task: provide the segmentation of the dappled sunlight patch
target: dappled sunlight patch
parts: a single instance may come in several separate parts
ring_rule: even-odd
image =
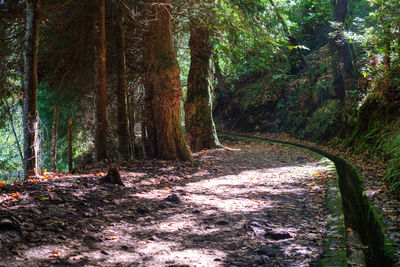
[[[177,243],[171,242],[150,242],[146,243],[141,243],[136,249],[137,253],[142,253],[146,255],[145,265],[150,266],[157,266],[180,265],[189,264],[197,266],[222,266],[222,260],[226,257],[226,253],[215,249],[182,249]]]
[[[45,246],[32,247],[27,249],[23,252],[24,256],[25,256],[31,259],[38,259],[38,260],[42,259],[46,259],[57,258],[65,256],[68,252],[69,249],[64,246],[48,245],[43,245]]]
[[[232,198],[228,198],[230,197],[223,198],[207,195],[195,194],[190,195],[192,196],[185,198],[190,202],[197,205],[212,207],[212,208],[217,209],[222,212],[235,213],[256,211],[263,208],[272,207],[271,202],[267,201],[262,201],[253,199],[239,198],[240,197]]]
[[[199,226],[197,222],[198,218],[192,215],[188,214],[173,214],[175,215],[169,217],[165,220],[161,222],[157,225],[155,230],[158,229],[159,231],[168,232],[173,232],[181,230],[186,228],[190,228],[194,229],[194,228]]]
[[[207,249],[187,249],[183,250],[174,250],[167,254],[168,253],[157,254],[152,257],[154,258],[148,261],[149,265],[153,264],[161,263],[178,266],[190,263],[195,265],[193,266],[223,266],[223,260],[226,256],[226,253],[217,250]]]
[[[122,172],[120,173],[127,177],[131,179],[135,179],[134,180],[142,178],[148,175],[147,173],[130,172],[129,172]]]

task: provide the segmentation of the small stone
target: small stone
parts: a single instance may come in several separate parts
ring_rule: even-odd
[[[148,213],[148,211],[149,211],[147,207],[138,207],[136,210],[136,212],[139,214],[143,214],[141,215]]]
[[[291,236],[287,231],[279,230],[273,229],[275,230],[267,231],[264,235],[264,237],[267,238],[275,240],[278,240],[291,238]]]
[[[275,250],[274,248],[267,246],[264,246],[260,247],[257,251],[258,254],[265,255],[271,257],[275,257],[277,254],[276,248]]]
[[[42,213],[39,209],[35,208],[30,209],[33,210],[31,211],[38,215],[41,215]]]
[[[181,201],[177,195],[175,194],[171,194],[173,195],[170,195],[164,200],[172,203],[176,203],[177,204],[181,202]]]
[[[229,225],[229,222],[225,220],[220,220],[218,221],[214,224],[224,226],[225,225]]]

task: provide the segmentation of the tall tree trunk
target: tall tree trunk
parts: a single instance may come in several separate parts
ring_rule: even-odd
[[[212,107],[211,90],[212,82],[210,78],[212,77],[212,69],[211,60],[212,48],[210,30],[203,26],[192,24],[191,28],[189,45],[191,53],[191,63],[188,78],[187,98],[185,104],[185,123],[189,145],[192,151],[199,151],[206,148],[213,148],[221,146],[217,136],[212,116]]]
[[[116,61],[117,83],[117,96],[118,104],[117,102],[118,114],[118,150],[120,154],[123,159],[128,159],[130,150],[129,125],[127,110],[127,93],[126,70],[125,40],[124,26],[123,25],[124,21],[124,17],[120,7],[117,4],[115,8],[116,10],[115,33],[114,33],[116,48]]]
[[[68,168],[69,172],[72,172],[73,167],[72,158],[72,119],[69,119],[68,124]]]
[[[26,26],[24,62],[24,109],[23,113],[24,125],[24,176],[26,180],[30,176],[38,176],[38,123],[37,100],[37,92],[38,82],[37,73],[38,51],[39,23],[39,7],[40,5],[39,0],[26,0]]]
[[[147,133],[150,145],[149,156],[165,159],[170,159],[191,160],[191,156],[185,141],[183,132],[181,126],[181,111],[182,87],[180,81],[180,70],[177,62],[172,33],[172,28],[170,0],[147,0],[146,13],[149,23],[146,36],[144,36],[143,51],[145,70],[145,102],[146,116],[145,120]]]
[[[95,76],[96,98],[96,115],[95,138],[95,160],[100,161],[106,159],[107,155],[107,130],[108,126],[107,115],[107,106],[106,83],[106,52],[105,19],[105,0],[95,0],[94,9],[95,21],[94,25],[95,31]]]
[[[343,84],[343,88],[337,88],[337,93],[340,99],[344,98],[348,99],[348,93],[353,86],[354,81],[353,68],[353,58],[350,45],[346,39],[344,35],[345,25],[348,9],[348,0],[337,0],[336,3],[334,13],[334,20],[340,23],[339,28],[335,30],[337,31],[333,40],[339,62],[339,67],[342,79]]]
[[[136,120],[135,121],[136,112],[134,106],[135,108],[135,103],[129,95],[127,95],[127,102],[128,118],[129,138],[129,139],[130,159],[134,159],[136,157],[135,154],[135,141],[136,137],[134,127]]]
[[[21,148],[19,139],[17,133],[15,129],[14,123],[14,119],[12,114],[11,109],[6,99],[3,99],[3,105],[5,106],[7,113],[9,117],[10,122],[12,131],[16,142],[16,147],[20,157],[22,165],[24,165],[24,157]]]
[[[60,106],[56,106],[52,108],[55,110],[54,111],[53,120],[52,139],[52,151],[51,149],[52,154],[51,155],[51,159],[52,171],[57,171],[56,160],[57,147],[58,131],[58,124],[59,118]]]

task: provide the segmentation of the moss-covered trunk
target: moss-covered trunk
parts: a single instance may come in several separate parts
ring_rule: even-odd
[[[38,123],[37,100],[38,77],[37,76],[38,48],[39,26],[39,8],[40,4],[38,0],[30,0],[26,2],[26,28],[24,60],[24,108],[23,112],[24,132],[24,176],[26,180],[30,176],[36,176],[38,173]]]
[[[210,31],[205,27],[192,24],[189,45],[191,53],[191,63],[188,78],[187,98],[184,106],[185,110],[185,124],[190,148],[194,151],[199,151],[206,148],[212,148],[220,146],[216,132],[212,116],[212,110],[211,89],[212,83],[211,60],[212,48],[210,35]]]
[[[150,146],[149,151],[149,156],[164,159],[170,159],[191,160],[190,152],[186,144],[181,126],[181,112],[180,108],[182,96],[182,87],[180,81],[180,71],[177,61],[173,41],[170,0],[147,0],[146,14],[149,24],[143,40],[143,49],[145,76],[145,126]]]

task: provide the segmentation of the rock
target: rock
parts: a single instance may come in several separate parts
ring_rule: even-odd
[[[217,225],[222,225],[220,226],[229,225],[229,222],[225,220],[219,220],[214,223]]]
[[[276,240],[286,239],[291,238],[291,236],[287,231],[274,229],[273,230],[269,230],[265,232],[264,237],[264,238]]]
[[[277,250],[269,246],[263,245],[265,246],[260,247],[257,251],[257,253],[261,255],[265,255],[270,257],[274,257],[278,254]]]
[[[177,204],[182,202],[181,201],[177,195],[175,194],[171,194],[173,195],[169,195],[166,199],[163,200],[173,203]]]
[[[19,234],[21,238],[23,237],[22,233],[21,224],[14,214],[5,210],[1,210],[0,213],[0,231],[15,231]]]
[[[175,191],[181,195],[187,195],[187,193],[183,190],[179,189]]]
[[[35,208],[31,208],[32,212],[33,212],[38,215],[41,215],[42,213],[39,209]]]

